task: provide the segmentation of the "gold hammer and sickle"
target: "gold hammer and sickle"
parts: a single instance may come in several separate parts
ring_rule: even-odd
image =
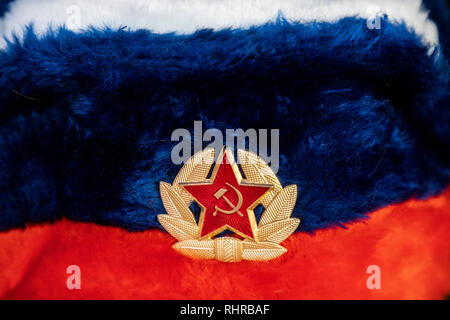
[[[216,216],[218,211],[219,212],[226,214],[233,214],[237,212],[240,216],[244,215],[238,210],[242,207],[243,199],[242,195],[237,188],[228,183],[225,184],[227,185],[235,191],[238,197],[238,202],[235,206],[224,194],[228,191],[226,188],[222,188],[217,191],[214,195],[216,199],[220,199],[222,197],[228,204],[233,209],[229,210],[225,210],[221,208],[219,208],[216,204],[215,208],[215,211],[212,216]]]

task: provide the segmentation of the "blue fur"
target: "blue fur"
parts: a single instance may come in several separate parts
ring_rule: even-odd
[[[447,57],[449,56],[450,52],[450,0],[424,0],[423,3],[424,8],[429,12],[429,18],[433,20],[437,26],[439,31],[439,41],[444,52]]]
[[[8,11],[10,3],[14,1],[12,0],[0,0],[0,17],[2,17],[5,13],[6,12]]]
[[[159,194],[159,181],[171,182],[180,168],[170,163],[171,133],[176,128],[192,128],[194,120],[202,120],[205,128],[280,128],[281,158],[279,176],[283,185],[298,184],[299,194],[294,216],[302,218],[300,230],[310,232],[325,227],[342,226],[353,220],[363,218],[374,209],[415,197],[426,198],[443,190],[449,183],[450,122],[448,76],[443,57],[435,54],[429,56],[417,36],[403,25],[394,25],[383,19],[381,29],[368,30],[365,19],[347,18],[335,23],[290,24],[282,21],[245,30],[199,31],[191,35],[153,34],[147,31],[99,30],[91,29],[79,34],[63,29],[51,32],[40,40],[30,28],[22,43],[15,39],[0,56],[0,229],[20,227],[29,222],[53,221],[62,215],[74,220],[113,225],[136,231],[159,226],[155,216],[164,212]]]

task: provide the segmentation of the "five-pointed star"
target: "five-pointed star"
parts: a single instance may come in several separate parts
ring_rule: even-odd
[[[232,231],[245,238],[252,239],[258,241],[256,234],[256,223],[253,210],[258,204],[260,200],[270,189],[273,185],[265,184],[253,184],[242,182],[242,176],[232,154],[229,150],[224,148],[218,156],[218,162],[215,166],[210,179],[205,182],[181,184],[185,190],[190,193],[202,208],[200,218],[201,238],[210,238],[227,229]]]

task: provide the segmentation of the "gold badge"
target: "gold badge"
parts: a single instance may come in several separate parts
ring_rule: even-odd
[[[158,220],[167,231],[180,242],[173,244],[174,249],[188,257],[204,259],[215,259],[226,262],[237,262],[242,260],[263,261],[274,259],[288,251],[279,244],[292,234],[298,227],[300,219],[290,218],[297,198],[297,185],[291,185],[283,188],[275,174],[262,158],[251,152],[239,149],[237,153],[244,179],[231,151],[223,147],[214,165],[214,148],[207,148],[191,157],[181,169],[172,184],[160,181],[160,194],[167,214],[158,215]],[[198,224],[189,206],[194,200],[201,209]],[[254,209],[260,204],[265,208],[258,223],[255,218]],[[225,230],[231,231],[233,236],[219,236]]]

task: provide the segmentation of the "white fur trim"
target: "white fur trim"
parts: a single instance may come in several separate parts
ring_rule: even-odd
[[[190,33],[200,28],[208,28],[219,29],[227,27],[240,27],[244,28],[274,20],[280,11],[287,20],[304,22],[317,21],[336,21],[342,17],[357,16],[367,19],[372,19],[377,13],[386,13],[391,21],[396,22],[404,21],[407,25],[421,35],[426,45],[433,46],[438,43],[438,33],[435,24],[428,19],[428,13],[421,9],[421,0],[17,0],[11,4],[10,9],[0,21],[0,36],[10,37],[13,31],[21,36],[25,25],[33,23],[38,34],[42,34],[51,26],[56,27],[64,24],[74,30],[80,30],[89,26],[107,26],[114,27],[127,26],[133,30],[143,28],[159,33],[171,32],[184,33]],[[5,45],[4,40],[0,39],[0,47]]]

